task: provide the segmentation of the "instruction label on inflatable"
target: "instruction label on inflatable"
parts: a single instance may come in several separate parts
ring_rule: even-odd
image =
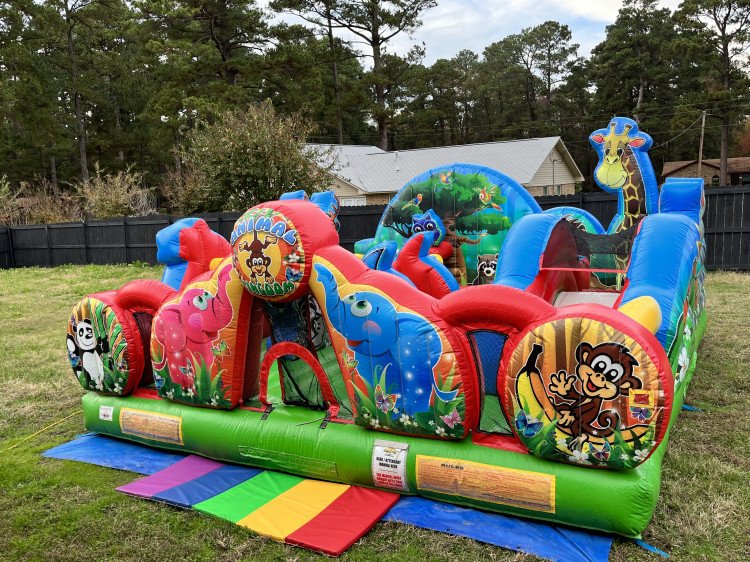
[[[406,461],[409,445],[404,443],[395,442],[383,440],[376,440],[373,448],[372,459],[372,470],[373,484],[379,487],[403,491],[408,491],[408,485],[406,479]]]
[[[507,468],[456,459],[418,455],[416,459],[416,473],[418,489],[463,497],[548,513],[555,513],[555,476],[541,473]]]
[[[162,442],[183,445],[182,430],[182,418],[177,416],[150,412],[128,408],[122,408],[120,412],[120,428],[123,434],[127,434]]]

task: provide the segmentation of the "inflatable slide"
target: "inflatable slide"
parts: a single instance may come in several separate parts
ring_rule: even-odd
[[[153,446],[319,479],[396,491],[483,509],[637,537],[648,524],[658,499],[661,466],[670,430],[683,402],[705,326],[702,216],[704,204],[702,179],[669,180],[659,188],[647,153],[652,141],[631,119],[616,118],[589,137],[600,158],[594,177],[602,188],[619,196],[618,212],[607,228],[585,211],[567,207],[544,212],[517,182],[499,172],[468,163],[433,169],[409,182],[390,202],[373,238],[356,244],[356,255],[339,246],[336,218],[339,203],[332,193],[293,193],[250,209],[236,222],[229,243],[194,218],[171,225],[157,236],[160,261],[166,264],[163,281],[134,281],[118,290],[87,296],[72,310],[66,344],[74,374],[87,392],[82,400],[87,429]]]

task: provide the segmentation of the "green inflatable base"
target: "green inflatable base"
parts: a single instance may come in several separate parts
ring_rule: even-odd
[[[279,404],[270,414],[246,408],[223,411],[187,406],[152,397],[114,397],[90,392],[83,397],[85,424],[89,430],[162,448],[197,454],[217,460],[250,465],[325,480],[398,491],[477,508],[634,537],[638,537],[651,519],[659,495],[660,469],[665,443],[644,463],[632,470],[619,471],[582,467],[541,459],[528,454],[477,444],[470,437],[460,441],[444,441],[388,434],[345,423],[329,423],[322,428],[323,412]],[[676,398],[675,417],[682,399]],[[374,486],[374,471],[381,486]]]

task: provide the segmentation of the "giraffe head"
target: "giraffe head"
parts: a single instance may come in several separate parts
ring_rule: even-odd
[[[600,158],[595,173],[597,181],[602,188],[609,190],[615,190],[621,188],[628,180],[629,171],[626,166],[628,158],[633,149],[649,148],[652,140],[642,133],[638,133],[637,125],[631,119],[617,118],[611,121],[608,129],[601,129],[591,134],[590,141],[599,154]]]

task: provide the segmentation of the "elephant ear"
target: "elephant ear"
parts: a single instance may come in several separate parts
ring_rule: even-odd
[[[181,323],[181,318],[179,310],[175,307],[169,306],[160,311],[154,324],[154,332],[158,340],[165,348],[167,352],[172,352],[181,350],[186,347],[186,336],[184,328]]]

